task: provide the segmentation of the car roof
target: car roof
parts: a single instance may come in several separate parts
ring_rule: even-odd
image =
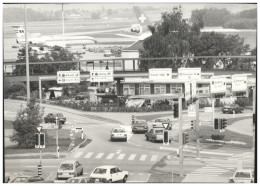
[[[113,130],[118,129],[123,130],[121,129],[126,130],[124,128],[113,128]]]
[[[107,165],[103,165],[105,166],[100,166],[95,168],[95,169],[98,168],[108,169],[115,168],[117,166]]]
[[[70,163],[74,163],[78,160],[66,160],[62,162],[61,163],[61,164]]]
[[[248,169],[242,169],[240,170],[235,171],[237,172],[252,172],[254,170]]]

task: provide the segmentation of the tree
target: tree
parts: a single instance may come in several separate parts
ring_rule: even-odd
[[[15,121],[13,123],[13,127],[14,131],[12,136],[10,138],[12,142],[17,142],[19,147],[23,147],[30,148],[34,146],[34,134],[38,132],[37,128],[42,121],[43,114],[44,112],[44,108],[40,107],[40,106],[36,101],[36,99],[31,99],[26,108],[21,107],[21,109],[17,112],[17,116]]]

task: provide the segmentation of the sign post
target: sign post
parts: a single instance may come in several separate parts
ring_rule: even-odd
[[[59,160],[59,151],[58,138],[58,132],[59,124],[59,120],[57,116],[56,116],[55,120],[56,118],[56,142],[57,150],[56,148],[57,152],[57,157]]]
[[[183,177],[183,135],[182,137],[183,133],[183,128],[182,124],[183,126],[182,119],[182,99],[183,98],[179,97],[178,102],[179,102],[178,107],[179,105],[179,164],[180,172],[180,176]]]
[[[196,102],[196,125],[195,129],[196,133],[196,137],[197,149],[196,147],[197,152],[196,155],[197,153],[197,158],[201,157],[200,156],[200,146],[199,133],[200,129],[199,131],[200,124],[199,117],[199,99],[197,99]]]

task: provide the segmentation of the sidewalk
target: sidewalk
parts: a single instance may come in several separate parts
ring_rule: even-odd
[[[229,127],[228,125],[226,129],[231,131],[246,135],[251,136],[253,136],[253,123],[252,118],[247,118],[249,119],[243,119],[235,122],[231,125]]]

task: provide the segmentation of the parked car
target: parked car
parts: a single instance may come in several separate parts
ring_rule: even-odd
[[[108,57],[113,56],[113,53],[109,50],[104,50],[104,57]]]
[[[148,125],[146,120],[136,120],[134,124],[132,126],[132,132],[135,133],[144,133],[148,131]]]
[[[57,173],[57,179],[64,178],[79,177],[77,176],[83,175],[83,167],[78,161],[72,160],[69,160],[62,162],[59,167]]]
[[[75,96],[75,100],[83,100],[89,98],[89,94],[87,93],[79,93]]]
[[[119,167],[113,166],[101,166],[96,168],[95,168],[93,172],[92,172],[90,176],[89,183],[108,183],[117,182],[121,181],[125,183],[127,180],[129,174],[128,171],[123,171],[118,168]]]
[[[113,128],[111,132],[110,138],[111,136],[111,141],[116,140],[122,140],[127,141],[127,134],[125,130],[126,129],[120,128]]]
[[[155,121],[153,123],[153,128],[164,128],[163,124],[166,123],[168,124],[168,128],[166,129],[171,130],[172,128],[172,122],[168,119],[163,119],[157,118],[159,119],[155,119]]]
[[[58,120],[59,118],[61,124],[65,124],[66,120],[66,116],[65,118],[62,113],[52,114],[54,113],[49,113],[48,115],[44,117],[45,124],[46,123],[50,122],[51,123],[55,123],[56,121],[56,117],[58,117]]]
[[[87,177],[75,177],[71,178],[70,177],[67,181],[66,179],[66,183],[88,183],[89,178]]]
[[[11,183],[35,183],[44,181],[44,179],[42,177],[38,176],[18,176],[20,177],[16,177],[15,179],[10,182]]]
[[[238,106],[240,105],[234,104],[230,105],[226,105],[222,108],[222,112],[225,113],[234,113],[232,112],[238,113],[242,113],[243,110],[245,110],[241,107]]]
[[[158,141],[163,141],[163,133],[164,129],[162,128],[154,128],[152,129],[148,132],[145,133],[146,140],[149,141],[157,142]],[[169,140],[170,144],[173,138],[171,134],[169,132]]]
[[[243,170],[239,170],[234,173],[233,178],[232,176],[229,180],[230,183],[254,183],[254,171],[249,169],[241,169]]]

